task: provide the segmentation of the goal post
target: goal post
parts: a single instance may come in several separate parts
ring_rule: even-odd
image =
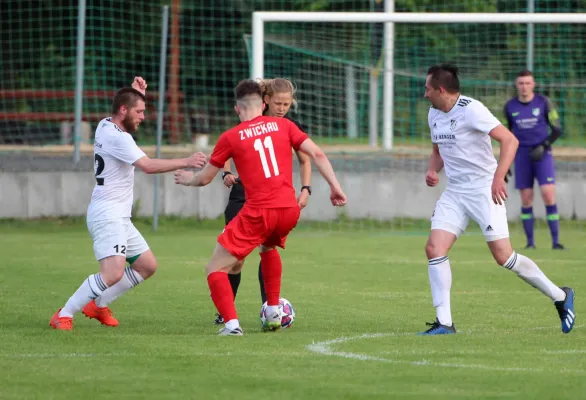
[[[265,48],[265,24],[269,22],[322,23],[378,23],[393,24],[397,23],[412,24],[565,24],[586,24],[586,14],[578,13],[403,13],[389,12],[381,13],[359,12],[273,12],[257,11],[252,14],[252,62],[251,75],[252,79],[264,78]],[[383,89],[383,119],[382,146],[383,150],[392,150],[394,125],[393,119],[394,101],[394,86],[395,70],[393,66],[394,42],[394,30],[386,28],[384,48],[385,53],[383,69],[384,82]],[[371,135],[375,132],[370,128]]]

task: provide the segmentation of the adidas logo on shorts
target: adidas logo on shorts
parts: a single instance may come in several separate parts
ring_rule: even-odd
[[[486,229],[485,230],[486,232],[490,232],[493,231],[493,227],[492,229],[491,225],[488,225]]]

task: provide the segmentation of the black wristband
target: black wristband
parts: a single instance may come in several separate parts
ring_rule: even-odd
[[[311,190],[311,186],[302,186],[301,189],[302,192],[305,188],[308,192],[310,196],[312,194]]]
[[[230,171],[226,171],[222,173],[222,179],[226,178],[224,177],[228,175],[232,175],[232,173]]]

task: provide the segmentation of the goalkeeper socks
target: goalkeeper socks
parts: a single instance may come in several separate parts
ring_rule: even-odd
[[[433,304],[436,309],[437,318],[440,324],[447,326],[453,326],[450,303],[450,293],[452,281],[452,275],[448,256],[443,256],[428,260],[428,271],[431,288]]]
[[[237,315],[234,303],[234,298],[228,277],[226,272],[214,272],[208,275],[207,279],[210,290],[212,300],[219,314],[223,317],[225,321],[237,320]]]
[[[268,306],[278,306],[279,304],[282,269],[282,261],[279,252],[275,249],[266,252],[260,253],[262,268],[262,273]]]
[[[228,276],[234,298],[236,297],[241,280],[241,272],[240,272],[236,274],[228,274]]]
[[[565,300],[566,296],[565,292],[550,281],[535,263],[530,259],[514,252],[503,266],[508,269],[514,272],[522,279],[529,284],[543,293],[555,302]]]
[[[70,297],[65,305],[60,312],[58,317],[69,317],[71,318],[92,300],[93,300],[100,296],[107,288],[107,287],[99,273],[91,275],[86,279],[74,294]]]
[[[263,304],[267,301],[262,272],[262,262],[259,262],[258,276],[260,288],[261,300],[262,304]]]
[[[555,245],[559,243],[559,216],[557,206],[555,203],[554,205],[546,206],[547,220],[549,227],[552,239],[552,244]]]
[[[534,219],[532,207],[521,207],[521,217],[525,233],[527,240],[527,246],[534,246]]]
[[[123,294],[129,290],[135,287],[145,280],[143,277],[131,267],[127,266],[124,271],[123,276],[120,281],[106,289],[95,301],[96,305],[101,308],[106,307]]]

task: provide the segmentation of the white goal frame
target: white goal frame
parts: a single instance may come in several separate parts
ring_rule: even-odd
[[[264,78],[264,22],[343,22],[366,23],[385,23],[384,39],[383,104],[383,123],[382,150],[393,150],[393,110],[394,102],[393,89],[394,69],[393,63],[394,43],[394,23],[466,23],[489,24],[493,23],[516,24],[545,24],[549,23],[572,24],[586,24],[586,13],[397,13],[388,11],[383,13],[359,12],[267,12],[261,11],[253,12],[252,21],[252,64],[251,79]]]

